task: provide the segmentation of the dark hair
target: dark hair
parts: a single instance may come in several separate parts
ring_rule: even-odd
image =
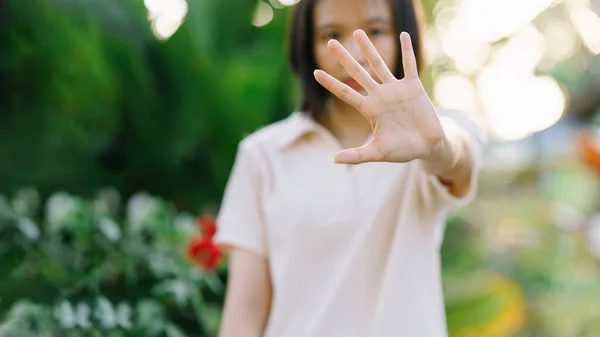
[[[326,98],[329,92],[314,79],[313,73],[316,68],[313,46],[313,14],[315,5],[318,0],[301,0],[294,8],[290,25],[288,47],[290,64],[293,71],[299,79],[302,90],[302,97],[301,110],[313,116],[317,116],[323,112]],[[423,63],[422,40],[422,31],[421,27],[423,23],[422,8],[419,0],[389,0],[393,8],[394,28],[397,34],[403,31],[410,33],[419,71]],[[395,74],[396,78],[404,78],[403,72],[401,47],[398,39],[398,55]]]

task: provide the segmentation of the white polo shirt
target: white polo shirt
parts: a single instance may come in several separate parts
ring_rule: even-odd
[[[453,119],[469,133],[475,157],[470,189],[465,197],[458,199],[451,195],[438,179],[423,170],[419,160],[404,164],[390,163],[367,163],[354,166],[335,164],[330,159],[342,148],[330,132],[307,116],[297,111],[285,119],[256,131],[241,142],[217,220],[216,240],[219,244],[239,247],[268,258],[273,291],[270,315],[264,337],[446,337],[447,332],[441,283],[439,249],[442,242],[446,215],[455,203],[468,203],[474,197],[485,138],[483,131],[467,114],[455,111],[439,112]]]

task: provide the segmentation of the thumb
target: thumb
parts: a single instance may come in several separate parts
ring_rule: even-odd
[[[369,143],[360,147],[343,150],[337,153],[333,158],[333,162],[339,164],[359,164],[367,162],[377,162],[383,159],[381,152],[378,147],[371,143]]]

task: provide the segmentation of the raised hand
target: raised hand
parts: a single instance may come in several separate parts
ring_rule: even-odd
[[[328,48],[352,78],[358,82],[368,94],[364,96],[322,70],[316,70],[314,74],[317,81],[337,97],[356,108],[369,122],[373,130],[373,139],[362,147],[343,150],[334,156],[335,163],[357,164],[367,162],[407,162],[427,156],[444,137],[444,132],[436,111],[419,78],[416,61],[409,34],[405,32],[400,33],[403,66],[405,77],[398,80],[385,64],[366,34],[361,30],[357,30],[354,35],[372,70],[379,79],[380,84],[362,67],[338,41],[334,40],[329,41]]]

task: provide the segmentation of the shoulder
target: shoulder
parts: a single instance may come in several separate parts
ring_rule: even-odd
[[[260,147],[262,148],[272,146],[276,146],[275,144],[280,142],[285,137],[286,131],[289,127],[290,121],[290,116],[284,119],[265,126],[260,127],[254,131],[248,134],[240,141],[240,145],[246,147]]]
[[[302,119],[307,117],[299,116],[296,112],[281,120],[259,128],[252,132],[244,136],[238,144],[236,157],[234,165],[233,175],[242,173],[250,179],[257,182],[262,181],[271,174],[277,165],[273,164],[282,160],[282,151],[284,147],[295,139],[301,132]]]

